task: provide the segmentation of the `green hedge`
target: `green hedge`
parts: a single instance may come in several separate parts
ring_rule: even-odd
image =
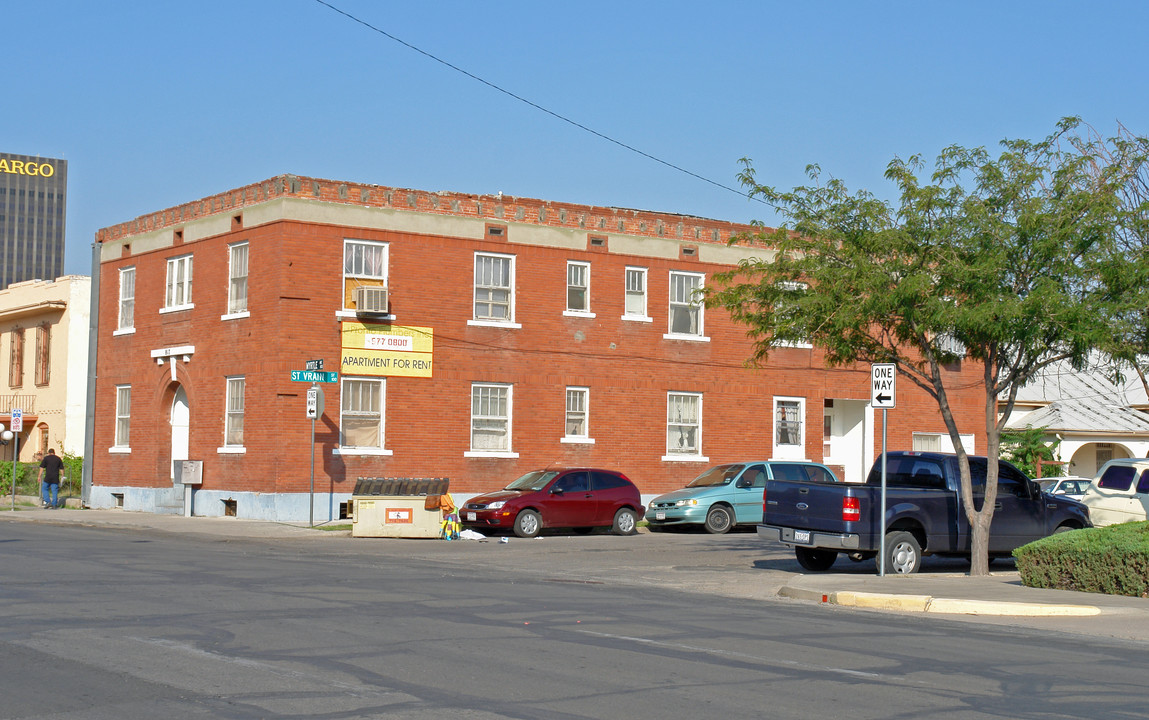
[[[1056,534],[1018,548],[1013,552],[1022,582],[1027,586],[1145,597],[1149,597],[1149,522],[1132,522],[1100,528],[1091,528]]]

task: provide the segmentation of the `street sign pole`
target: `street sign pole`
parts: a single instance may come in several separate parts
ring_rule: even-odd
[[[314,528],[314,482],[315,468],[314,464],[315,450],[315,427],[316,419],[324,413],[324,394],[322,389],[317,383],[321,380],[317,379],[307,391],[306,416],[311,419],[311,451],[310,474],[309,505],[309,525]]]
[[[877,523],[879,531],[879,576],[885,576],[886,554],[885,550],[887,493],[887,428],[888,410],[896,407],[896,386],[897,366],[893,363],[881,363],[871,365],[871,406],[882,410],[881,480],[880,497],[880,510]]]
[[[316,419],[313,415],[311,419],[311,448],[310,471],[309,504],[309,527],[314,527],[314,477],[315,473],[314,468],[315,446],[315,429]]]
[[[886,561],[885,542],[885,527],[887,495],[887,420],[888,410],[882,409],[882,436],[880,509],[881,527],[879,562],[879,576],[884,578]]]

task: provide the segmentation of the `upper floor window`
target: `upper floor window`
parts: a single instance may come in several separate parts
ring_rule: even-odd
[[[589,300],[590,265],[588,262],[568,261],[567,266],[566,293],[566,308],[568,312],[582,315],[590,313]]]
[[[193,307],[192,300],[192,254],[167,259],[166,289],[164,310],[170,310],[186,309]]]
[[[627,267],[625,273],[624,319],[649,321],[647,306],[647,268]]]
[[[228,303],[227,310],[228,314],[246,313],[248,309],[248,266],[249,244],[245,242],[229,245],[229,272]]]
[[[118,330],[134,329],[135,272],[135,267],[129,267],[120,269],[119,276],[119,307]]]
[[[672,392],[668,394],[667,413],[667,452],[669,456],[680,455],[697,456],[701,454],[701,413],[702,395],[698,393],[688,393]]]
[[[116,389],[115,428],[114,446],[118,448],[125,448],[129,446],[131,395],[131,385],[118,385]]]
[[[245,377],[228,377],[226,382],[225,430],[224,447],[244,447]]]
[[[23,382],[24,334],[24,329],[20,328],[15,328],[11,334],[10,359],[10,372],[9,383],[11,387],[21,387]]]
[[[384,403],[385,381],[381,379],[353,378],[343,378],[341,389],[341,414],[340,418],[341,450],[345,451],[352,449],[359,451],[382,450],[384,446]]]
[[[35,385],[47,385],[50,380],[51,328],[49,324],[43,323],[37,327],[36,343]]]
[[[501,323],[514,323],[514,256],[483,253],[476,253],[474,269],[474,320]]]
[[[354,308],[357,313],[385,314],[389,312],[388,276],[389,270],[389,245],[383,242],[349,239],[344,239],[343,279],[343,308]]]
[[[669,303],[669,335],[674,336],[691,336],[704,337],[703,310],[700,295],[704,274],[694,273],[670,271]]]

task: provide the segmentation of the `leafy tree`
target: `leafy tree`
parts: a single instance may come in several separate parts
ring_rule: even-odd
[[[755,234],[737,240],[766,243],[769,250],[716,277],[705,295],[708,306],[725,308],[755,342],[752,361],[762,363],[777,345],[807,341],[823,349],[827,365],[887,362],[936,401],[959,458],[964,512],[972,527],[972,575],[988,574],[988,540],[997,491],[1001,433],[1020,387],[1044,366],[1065,360],[1080,370],[1092,349],[1103,348],[1119,360],[1132,358],[1130,341],[1143,326],[1148,264],[1125,251],[1121,230],[1131,221],[1121,194],[1140,163],[1108,162],[1095,145],[1080,141],[1078,120],[1067,119],[1044,141],[1006,140],[996,158],[984,148],[949,147],[938,156],[932,176],[920,179],[921,157],[890,161],[884,176],[899,190],[896,202],[886,202],[868,191],[850,192],[840,179],[823,180],[818,166],[807,168],[812,184],[784,192],[758,183],[752,163],[744,159],[740,179],[751,195],[772,205],[784,222],[774,231],[758,223]],[[956,377],[944,368],[966,356],[980,365],[989,468],[984,499],[979,508],[971,491],[969,462],[949,400]]]
[[[1040,427],[1010,430],[1003,430],[1001,441],[1002,456],[1032,478],[1065,475],[1063,465],[1055,465],[1038,473],[1038,465],[1039,461],[1054,462],[1054,452],[1060,442],[1055,439],[1051,444],[1045,440],[1048,434],[1045,428]]]

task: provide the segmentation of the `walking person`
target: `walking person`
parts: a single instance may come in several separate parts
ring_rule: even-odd
[[[57,456],[54,449],[49,449],[48,454],[44,456],[39,465],[39,478],[41,482],[43,507],[54,508],[58,506],[57,502],[61,471],[64,466],[62,459]]]

